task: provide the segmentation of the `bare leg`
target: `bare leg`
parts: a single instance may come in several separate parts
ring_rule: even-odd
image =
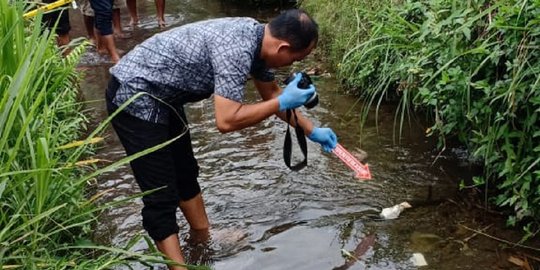
[[[114,41],[113,35],[104,35],[106,36],[101,36],[100,39],[101,44],[103,45],[109,54],[113,62],[116,63],[120,60],[120,57],[116,49]]]
[[[97,42],[96,33],[94,29],[94,18],[93,16],[89,16],[83,15],[83,20],[88,37],[91,43],[95,45],[96,47],[98,46]]]
[[[177,234],[173,234],[160,241],[156,241],[156,245],[159,250],[164,254],[165,254],[167,258],[173,261],[177,262],[181,264],[185,264],[185,263],[180,246],[179,240]],[[188,268],[177,266],[169,266],[169,269],[174,270],[184,270]]]
[[[70,41],[70,37],[69,34],[65,34],[61,35],[58,35],[57,38],[57,44],[62,50],[62,54],[65,56],[69,54],[71,50],[71,49],[66,46],[67,45],[68,45]]]
[[[106,49],[104,42],[102,37],[101,39],[101,35],[98,34],[99,31],[94,26],[94,35],[96,39],[96,50],[101,54],[108,54],[107,47]]]
[[[137,0],[126,0],[126,4],[128,8],[129,13],[131,18],[130,23],[131,26],[134,26],[138,24],[139,20],[138,14],[137,11]]]
[[[199,239],[201,241],[206,241],[205,239],[208,239],[208,233],[209,223],[205,209],[201,193],[200,193],[190,200],[180,202],[179,205],[183,213],[191,228],[193,233],[197,234],[197,236],[204,239]],[[177,235],[174,234],[161,241],[156,241],[156,245],[160,251],[166,255],[170,259],[183,265],[185,262]],[[182,269],[187,269],[182,267],[169,266],[169,269],[173,270]]]
[[[120,13],[120,9],[113,9],[112,15],[113,31],[115,36],[117,35],[121,35],[122,33],[121,22]]]
[[[193,198],[189,200],[185,201],[181,201],[179,205],[182,212],[189,224],[191,229],[197,231],[208,231],[209,227],[209,223],[201,193],[199,193]]]
[[[180,202],[180,208],[184,215],[190,226],[190,231],[188,241],[189,249],[185,250],[184,255],[188,256],[190,262],[195,263],[202,259],[205,253],[210,238],[209,227],[209,223],[201,193],[196,195],[196,196],[189,200]]]
[[[64,34],[62,35],[58,35],[57,39],[57,43],[59,47],[64,46],[69,44],[70,40],[69,34]]]
[[[164,16],[165,4],[165,0],[155,0],[157,15],[158,24],[160,28],[164,28],[166,26]]]
[[[112,16],[113,28],[114,36],[122,39],[127,38],[129,38],[129,36],[125,34],[122,30],[120,13],[120,9],[119,8],[117,9],[113,9]]]

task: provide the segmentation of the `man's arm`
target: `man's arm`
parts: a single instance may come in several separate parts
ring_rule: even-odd
[[[216,125],[219,131],[223,133],[239,130],[256,124],[276,113],[279,111],[279,102],[277,98],[273,98],[265,101],[254,104],[244,104],[222,97],[218,95],[214,95]]]
[[[275,81],[269,82],[265,82],[259,81],[254,79],[254,83],[261,96],[264,100],[274,100],[281,94],[282,90]],[[297,110],[296,113],[298,117],[298,121],[300,125],[304,130],[304,134],[308,135],[312,133],[314,127],[312,122],[306,118]],[[286,112],[278,109],[275,113],[278,117],[287,122],[286,116]],[[297,126],[293,116],[290,120],[292,126]]]

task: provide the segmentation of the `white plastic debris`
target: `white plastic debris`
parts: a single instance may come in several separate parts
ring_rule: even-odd
[[[396,219],[403,210],[407,208],[411,208],[412,206],[407,202],[402,202],[402,203],[392,206],[394,207],[385,208],[381,211],[380,216],[381,218],[388,219]]]
[[[424,257],[422,253],[413,253],[413,255],[410,259],[414,266],[426,266],[428,265],[427,262]]]

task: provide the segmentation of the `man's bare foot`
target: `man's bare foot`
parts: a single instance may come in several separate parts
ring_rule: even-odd
[[[97,50],[100,55],[109,55],[109,51],[105,48],[100,48]],[[120,56],[125,54],[125,51],[120,49],[116,49],[116,54],[113,55],[117,55]]]
[[[111,60],[114,64],[118,63],[119,59],[120,61],[120,56],[117,54],[113,56],[111,56]]]
[[[162,29],[166,27],[166,23],[165,23],[164,19],[160,19],[159,18],[158,23],[159,28],[160,28]]]
[[[111,61],[115,64],[120,60],[121,56],[123,56],[125,53],[125,51],[120,49],[116,49],[115,52],[111,53],[110,55]]]
[[[138,26],[139,22],[139,18],[131,18],[130,22],[129,23],[130,26],[133,27]]]
[[[91,46],[96,47],[97,47],[97,42],[95,38],[88,38],[88,40]]]
[[[123,39],[127,39],[132,37],[132,35],[128,33],[122,32],[115,32],[114,35],[115,38]]]

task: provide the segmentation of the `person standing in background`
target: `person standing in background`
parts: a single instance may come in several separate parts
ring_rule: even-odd
[[[165,10],[165,0],[154,0],[156,8],[156,14],[159,28],[163,28],[166,27],[164,16]],[[131,26],[135,26],[139,23],[139,19],[137,9],[137,0],[126,0],[126,2],[131,19],[130,20],[130,24]]]
[[[165,0],[155,0],[156,10],[157,18],[158,22],[158,26],[159,28],[163,28],[166,27],[164,16],[165,6]]]
[[[97,29],[98,41],[100,47],[102,45],[109,54],[113,62],[116,63],[121,59],[116,48],[114,39],[113,22],[113,0],[90,0],[90,4],[95,13],[94,22],[95,28]]]
[[[57,10],[43,14],[43,22],[48,28],[52,28],[57,23],[55,31],[57,35],[57,43],[59,47],[61,47],[69,44],[70,40],[69,32],[71,29],[69,18],[69,9],[69,5],[65,5]],[[57,0],[43,0],[42,2],[45,4],[49,4],[54,2]]]
[[[113,13],[112,17],[113,21],[113,28],[114,36],[117,38],[123,39],[131,37],[129,36],[131,35],[125,33],[123,30],[121,22],[121,9],[125,9],[126,7],[126,0],[113,0]]]
[[[89,0],[81,0],[79,4],[80,4],[80,9],[81,13],[83,16],[83,22],[87,33],[87,37],[93,45],[94,44],[98,49],[98,41],[99,39],[96,34],[94,18],[94,12],[91,7],[90,4]]]
[[[87,34],[88,38],[98,49],[98,50],[102,48],[97,42],[98,38],[95,31],[94,20],[95,14],[92,8],[91,8],[89,0],[81,0],[79,4],[80,4],[80,9],[83,16],[83,20]],[[125,7],[125,2],[122,0],[113,0],[113,28],[114,36],[118,38],[127,38],[130,36],[125,34],[122,29],[120,11],[121,8]],[[101,50],[105,50],[105,54],[106,52],[105,48]]]
[[[139,19],[137,9],[137,4],[136,0],[126,0],[126,4],[130,15],[130,26],[134,27],[134,26],[138,25],[139,21]]]

